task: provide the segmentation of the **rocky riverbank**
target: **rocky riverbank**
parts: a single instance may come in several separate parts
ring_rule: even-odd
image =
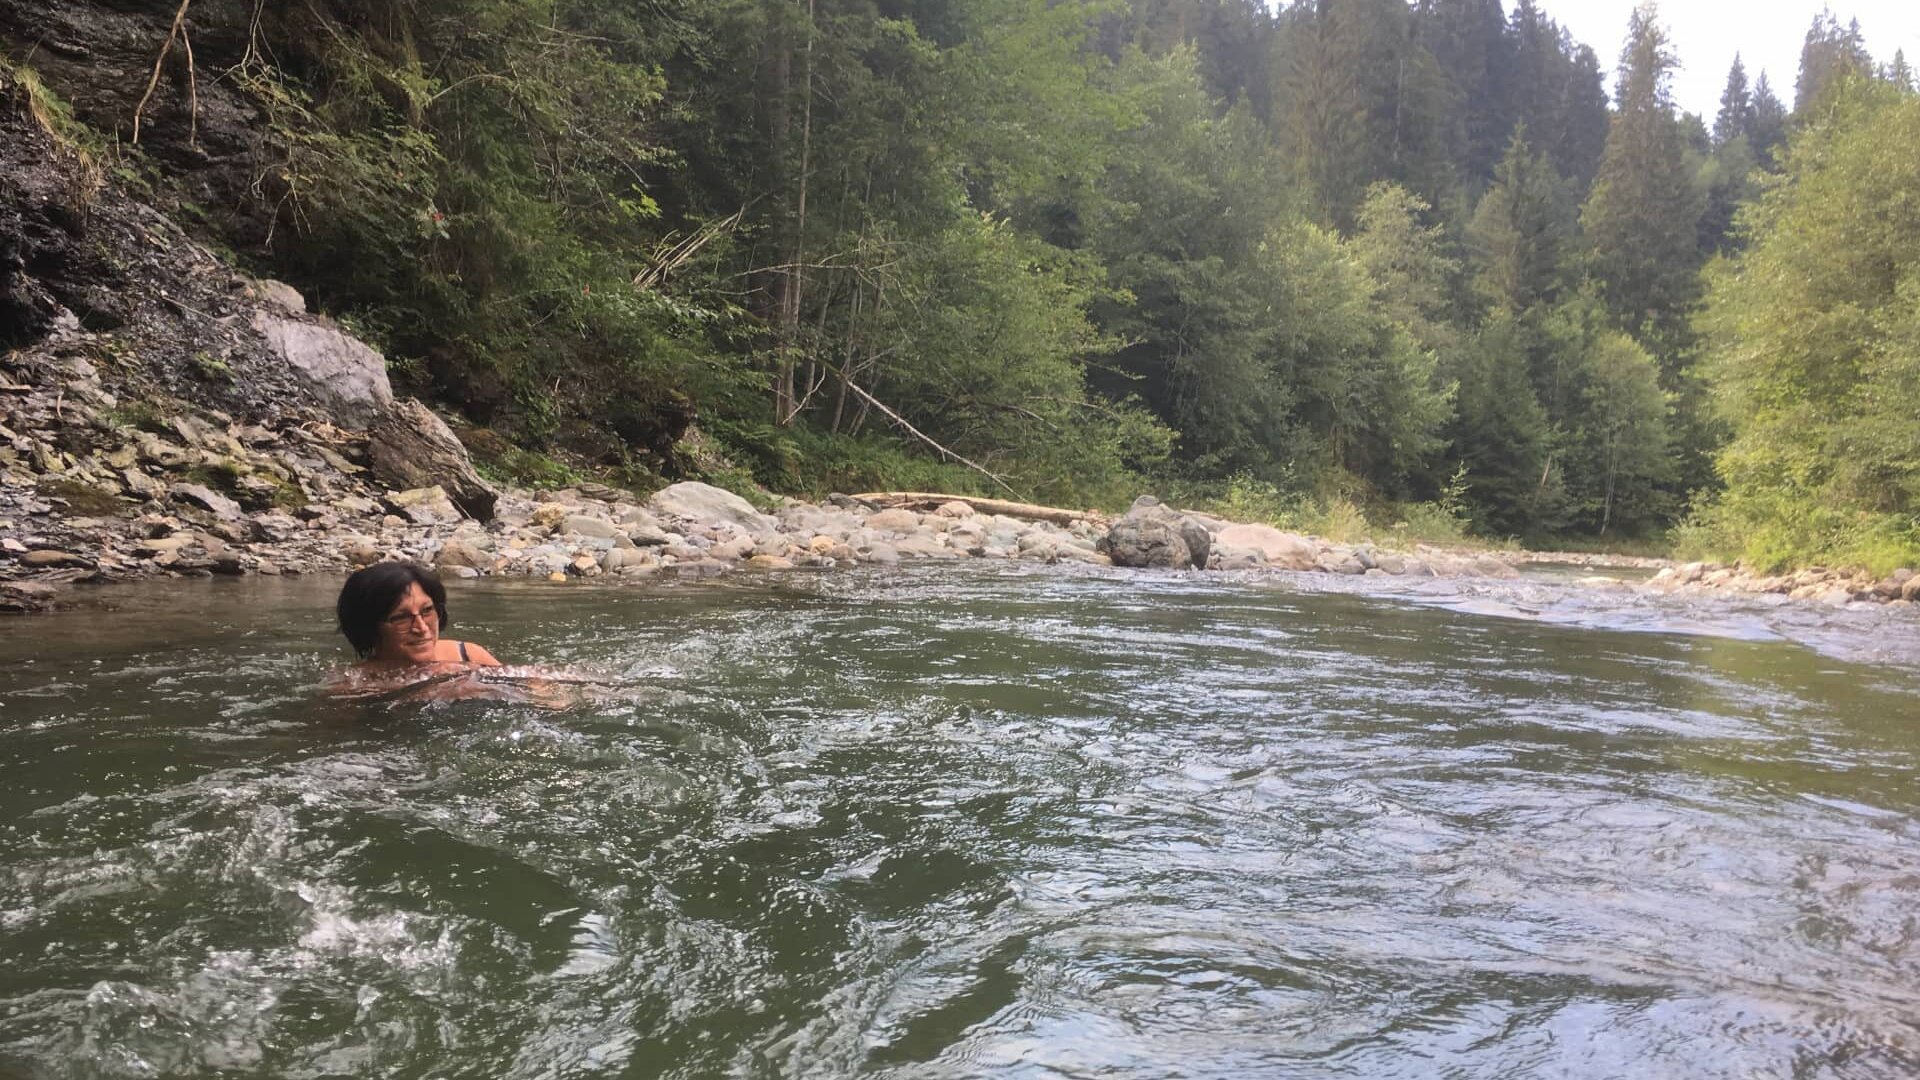
[[[1062,524],[978,511],[962,498],[923,511],[840,495],[818,505],[788,499],[769,514],[730,492],[698,482],[677,483],[645,498],[593,483],[548,492],[509,488],[494,494],[489,521],[469,516],[439,484],[396,490],[377,479],[378,437],[312,420],[272,427],[208,411],[149,418],[146,429],[118,421],[119,400],[83,360],[48,366],[10,364],[0,441],[0,610],[42,610],[72,599],[74,586],[161,576],[334,573],[385,558],[417,559],[453,576],[514,575],[565,581],[600,577],[705,576],[737,569],[784,570],[969,557],[1112,565],[1115,554],[1112,524],[1091,513]],[[1263,526],[1199,519],[1212,536],[1205,566],[1382,575],[1515,574],[1503,560],[1432,551],[1403,554],[1329,543]]]
[[[1567,556],[1384,550],[1169,510],[1146,499],[1117,521],[1089,513],[1049,522],[979,510],[965,498],[887,506],[881,497],[834,496],[819,505],[786,499],[769,513],[730,492],[698,482],[677,483],[647,497],[592,483],[557,490],[491,489],[473,475],[445,427],[414,403],[394,405],[379,415],[413,417],[401,430],[440,438],[452,460],[438,463],[447,482],[402,488],[382,476],[428,477],[415,443],[406,462],[376,467],[391,443],[380,434],[343,427],[303,409],[251,421],[211,408],[162,412],[132,402],[74,349],[10,353],[0,361],[0,611],[36,611],[75,601],[83,585],[164,576],[338,574],[379,559],[417,559],[451,576],[525,576],[561,583],[590,578],[640,579],[974,558],[1404,577],[1518,576],[1514,563]],[[1920,577],[1904,571],[1883,579],[1818,570],[1767,578],[1729,567],[1636,560],[1637,568],[1659,571],[1640,587],[1602,577],[1584,579],[1592,587],[1683,592],[1738,590],[1834,604],[1869,602],[1909,605],[1920,595]],[[485,498],[457,501],[447,488],[485,487]],[[90,336],[74,328],[54,338],[84,345]],[[276,286],[241,290],[268,295]]]
[[[1920,574],[1904,567],[1883,578],[1864,571],[1814,567],[1786,574],[1760,574],[1743,567],[1701,562],[1664,567],[1648,583],[1647,588],[1664,593],[1697,593],[1729,591],[1778,596],[1836,606],[1860,603],[1910,607],[1920,602]]]

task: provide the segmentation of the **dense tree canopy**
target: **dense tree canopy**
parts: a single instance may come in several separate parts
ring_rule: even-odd
[[[1761,565],[1778,566],[1810,555],[1844,561],[1900,562],[1920,551],[1920,413],[1913,408],[1920,382],[1920,178],[1920,98],[1906,90],[1859,80],[1838,88],[1823,119],[1800,133],[1785,153],[1782,173],[1743,214],[1752,245],[1740,258],[1715,270],[1709,301],[1710,368],[1736,435],[1718,461],[1728,489],[1708,516],[1723,542]]]
[[[1856,28],[1824,14],[1809,28],[1791,114],[1762,73],[1735,62],[1713,121],[1678,114],[1666,86],[1675,58],[1651,3],[1611,42],[1577,43],[1531,0],[973,0],[685,0],[639,7],[589,0],[343,0],[268,6],[210,0],[193,17],[224,25],[231,55],[202,57],[254,100],[278,164],[255,187],[272,228],[241,245],[382,340],[400,377],[530,449],[560,448],[640,480],[686,463],[659,450],[691,422],[766,485],[793,490],[889,483],[948,462],[940,481],[1062,500],[1122,501],[1147,483],[1206,487],[1236,475],[1299,494],[1340,492],[1378,509],[1443,495],[1486,534],[1643,533],[1673,525],[1692,500],[1729,522],[1759,522],[1768,506],[1911,514],[1915,295],[1904,213],[1915,199],[1912,76],[1902,55],[1876,66]],[[1599,54],[1622,57],[1611,104]]]

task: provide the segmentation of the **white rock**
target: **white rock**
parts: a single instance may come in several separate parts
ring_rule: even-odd
[[[269,349],[301,377],[318,401],[346,428],[367,429],[394,401],[383,356],[369,346],[331,324],[262,310],[255,314],[252,327],[264,338]]]
[[[621,534],[614,524],[603,519],[586,515],[571,515],[564,519],[562,526],[563,531],[577,534],[582,536],[603,539],[611,539]]]
[[[656,513],[702,522],[730,522],[750,532],[765,532],[776,528],[778,523],[774,519],[762,514],[740,496],[708,484],[689,481],[674,484],[655,493],[649,501],[648,508]]]
[[[1225,527],[1216,534],[1214,543],[1224,548],[1257,553],[1266,564],[1282,569],[1293,570],[1311,570],[1317,561],[1317,552],[1313,544],[1302,536],[1259,524],[1233,524]]]
[[[873,530],[886,532],[905,533],[920,527],[921,523],[920,515],[906,509],[890,509],[877,512],[868,516],[865,520],[865,526]]]

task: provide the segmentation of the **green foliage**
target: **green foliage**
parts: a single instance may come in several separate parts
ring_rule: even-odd
[[[129,399],[106,412],[106,420],[115,427],[158,434],[168,434],[170,430],[165,413],[156,402],[145,399]]]
[[[1545,156],[1534,153],[1524,126],[1516,126],[1505,154],[1496,169],[1493,184],[1483,196],[1467,229],[1478,292],[1494,307],[1516,315],[1557,298],[1566,268],[1566,259],[1577,225],[1566,185]]]
[[[523,449],[493,431],[483,428],[467,428],[459,431],[459,436],[475,466],[482,476],[497,483],[505,483],[536,489],[555,489],[574,485],[585,478],[577,468],[546,454]]]
[[[1396,541],[1404,544],[1425,543],[1461,547],[1469,542],[1473,528],[1468,497],[1472,488],[1466,466],[1462,463],[1442,486],[1439,498],[1434,501],[1408,504],[1400,508],[1397,520],[1392,527]]]
[[[1332,464],[1392,495],[1405,489],[1410,476],[1425,465],[1442,445],[1441,429],[1450,416],[1453,387],[1438,378],[1435,355],[1421,348],[1408,330],[1388,317],[1377,299],[1380,287],[1351,249],[1329,232],[1301,223],[1274,231],[1261,247],[1257,264],[1265,285],[1265,299],[1275,325],[1263,346],[1263,358],[1282,383],[1293,388],[1295,421],[1324,441]]]
[[[1838,91],[1828,117],[1797,135],[1783,156],[1783,174],[1747,212],[1743,223],[1753,239],[1747,253],[1713,270],[1707,316],[1708,370],[1735,437],[1717,462],[1728,490],[1698,518],[1713,547],[1767,567],[1811,558],[1878,562],[1915,555],[1914,517],[1920,507],[1920,423],[1912,406],[1920,389],[1920,208],[1920,163],[1909,150],[1920,138],[1920,101],[1891,87],[1854,82]]]
[[[989,479],[959,464],[940,460],[894,438],[873,432],[857,436],[838,435],[804,428],[768,429],[767,434],[779,447],[762,452],[735,450],[742,459],[752,463],[752,479],[767,488],[798,494],[816,500],[835,492],[847,494],[891,490],[933,491],[986,496],[994,494]],[[740,446],[728,438],[729,446]]]
[[[1598,59],[1530,1],[1442,0],[1327,0],[1267,7],[1210,0],[953,0],[874,7],[863,0],[709,0],[666,7],[573,0],[334,0],[321,4],[196,7],[196,41],[263,117],[253,216],[207,212],[327,310],[382,346],[398,385],[448,402],[483,426],[475,456],[493,477],[550,487],[594,475],[645,486],[687,472],[748,492],[929,487],[1118,509],[1151,480],[1296,529],[1456,541],[1468,523],[1482,536],[1656,533],[1697,485],[1719,437],[1694,360],[1700,265],[1767,231],[1767,210],[1737,216],[1761,192],[1790,118],[1765,82],[1732,75],[1715,136],[1675,116],[1664,85],[1674,62],[1650,7],[1631,23],[1618,111],[1609,115]],[[1907,506],[1911,335],[1897,302],[1794,315],[1805,333],[1885,344],[1805,365],[1876,389],[1837,394],[1814,462],[1761,461],[1751,438],[1722,459],[1722,476],[1798,470],[1850,493],[1822,504],[1892,514]],[[1822,78],[1818,117],[1846,110],[1848,77]],[[1720,379],[1731,399],[1774,407],[1756,380]],[[1714,355],[1745,347],[1744,328],[1715,337]],[[1844,272],[1876,281],[1877,265],[1851,258]],[[1813,246],[1861,244],[1830,229]],[[69,120],[44,94],[50,130]]]
[[[223,359],[204,351],[195,353],[191,360],[193,369],[200,378],[210,382],[230,383],[234,376],[230,365]]]
[[[1686,137],[1672,107],[1668,82],[1676,61],[1650,6],[1635,11],[1622,64],[1619,111],[1615,116],[1593,188],[1582,213],[1582,223],[1592,243],[1591,269],[1618,326],[1647,340],[1671,341],[1680,337],[1698,292],[1696,227],[1704,207],[1688,158]]]
[[[1453,356],[1451,371],[1458,383],[1457,412],[1448,430],[1456,485],[1464,480],[1464,489],[1453,497],[1481,534],[1499,536],[1544,533],[1566,524],[1563,470],[1555,469],[1553,437],[1548,415],[1539,402],[1529,372],[1529,332],[1509,314],[1499,313]]]

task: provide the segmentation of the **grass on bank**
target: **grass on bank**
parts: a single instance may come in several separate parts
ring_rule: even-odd
[[[1780,573],[1803,567],[1860,568],[1882,578],[1899,569],[1920,569],[1920,515],[1833,510],[1785,496],[1725,498],[1702,506],[1675,533],[1679,557],[1741,564],[1760,573]]]
[[[1285,490],[1247,474],[1239,474],[1220,482],[1176,484],[1169,488],[1167,501],[1230,521],[1265,524],[1346,544],[1369,543],[1392,548],[1410,548],[1420,543],[1451,547],[1499,547],[1508,545],[1473,536],[1456,491],[1446,492],[1440,501],[1417,503],[1368,502],[1356,493],[1337,490],[1327,493]]]

